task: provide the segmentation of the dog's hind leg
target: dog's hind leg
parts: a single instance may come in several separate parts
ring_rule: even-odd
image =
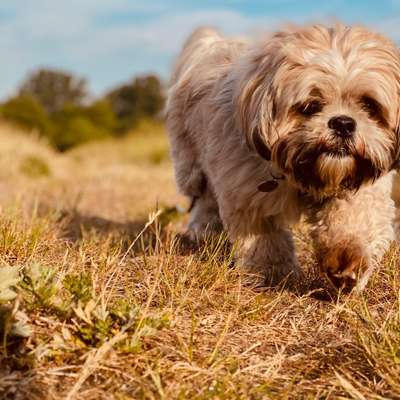
[[[190,217],[188,229],[190,236],[193,240],[197,240],[204,239],[207,235],[222,232],[222,224],[219,214],[217,202],[204,173],[198,161],[194,146],[189,135],[184,131],[180,131],[178,126],[173,124],[174,120],[170,119],[169,129],[171,146],[171,155],[173,161],[177,186],[180,192],[191,200]]]
[[[206,238],[207,236],[219,233],[223,230],[216,199],[208,183],[205,175],[199,166],[194,161],[189,163],[181,153],[180,157],[175,159],[175,171],[176,179],[179,190],[191,200],[190,212],[190,216],[188,228],[189,234],[192,240],[201,240]]]
[[[189,223],[188,230],[192,239],[197,240],[201,240],[206,238],[211,235],[217,234],[222,232],[223,228],[219,213],[217,201],[209,186],[206,186],[204,191],[201,196],[193,199]]]
[[[197,198],[201,196],[205,190],[206,184],[205,176],[198,162],[198,158],[192,141],[187,132],[181,130],[170,122],[168,125],[169,137],[171,145],[171,155],[174,167],[175,177],[178,189],[182,194],[191,198]]]
[[[183,95],[177,90],[170,98],[168,102],[166,123],[171,149],[171,156],[174,168],[176,183],[179,191],[184,195],[190,198],[199,198],[205,190],[206,186],[206,180],[200,164],[198,152],[196,148],[194,136],[192,138],[192,133],[185,124],[184,102]]]

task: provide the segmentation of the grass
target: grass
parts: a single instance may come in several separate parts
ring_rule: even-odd
[[[0,248],[0,398],[9,399],[293,399],[400,399],[400,296],[399,249],[393,246],[363,294],[331,296],[318,276],[306,227],[297,227],[296,240],[300,258],[306,272],[306,279],[294,288],[275,288],[258,294],[242,285],[240,276],[232,265],[232,255],[223,237],[198,248],[191,247],[181,234],[187,217],[174,209],[186,207],[185,200],[176,195],[171,166],[166,157],[165,142],[160,128],[146,139],[144,130],[119,141],[89,144],[65,154],[56,154],[35,138],[21,135],[9,128],[1,127],[0,134],[1,191]],[[21,166],[32,156],[42,161],[51,173],[29,174]],[[159,140],[164,156],[154,159],[150,149],[145,158],[140,149],[154,148]]]

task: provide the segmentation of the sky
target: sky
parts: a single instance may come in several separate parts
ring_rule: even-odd
[[[339,20],[349,24],[360,23],[386,34],[400,44],[400,0],[228,0],[224,1],[218,0],[69,0],[0,0],[0,99],[12,96],[23,79],[38,67],[49,67],[70,71],[87,79],[93,96],[99,96],[112,87],[128,80],[137,75],[148,73],[156,73],[166,80],[173,62],[184,40],[193,29],[200,25],[211,25],[230,35],[250,34],[261,31],[271,31],[288,22],[324,22]]]

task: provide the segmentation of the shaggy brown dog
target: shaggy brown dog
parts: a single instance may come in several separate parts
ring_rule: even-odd
[[[338,25],[334,27],[316,26],[289,29],[254,44],[224,38],[212,29],[198,29],[186,43],[173,74],[167,108],[167,120],[178,187],[187,196],[196,200],[192,210],[189,229],[196,238],[224,226],[232,239],[240,242],[241,263],[246,271],[261,279],[257,283],[277,282],[289,275],[299,277],[299,268],[289,227],[305,214],[313,225],[313,236],[321,268],[335,284],[364,287],[376,263],[394,238],[395,205],[391,198],[394,170],[399,151],[400,55],[394,44],[384,37],[363,28]]]

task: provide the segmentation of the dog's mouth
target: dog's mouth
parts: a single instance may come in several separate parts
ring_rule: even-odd
[[[333,158],[338,158],[338,159],[346,157],[350,157],[356,155],[357,151],[356,151],[354,142],[350,139],[345,140],[335,141],[330,143],[324,142],[319,148],[320,154]]]
[[[362,184],[373,181],[379,177],[384,172],[375,163],[356,147],[353,142],[328,143],[324,140],[317,143],[291,143],[292,138],[286,138],[279,142],[273,152],[273,158],[277,163],[287,178],[303,191],[313,193],[317,196],[330,196],[340,194],[345,191],[359,189]]]

